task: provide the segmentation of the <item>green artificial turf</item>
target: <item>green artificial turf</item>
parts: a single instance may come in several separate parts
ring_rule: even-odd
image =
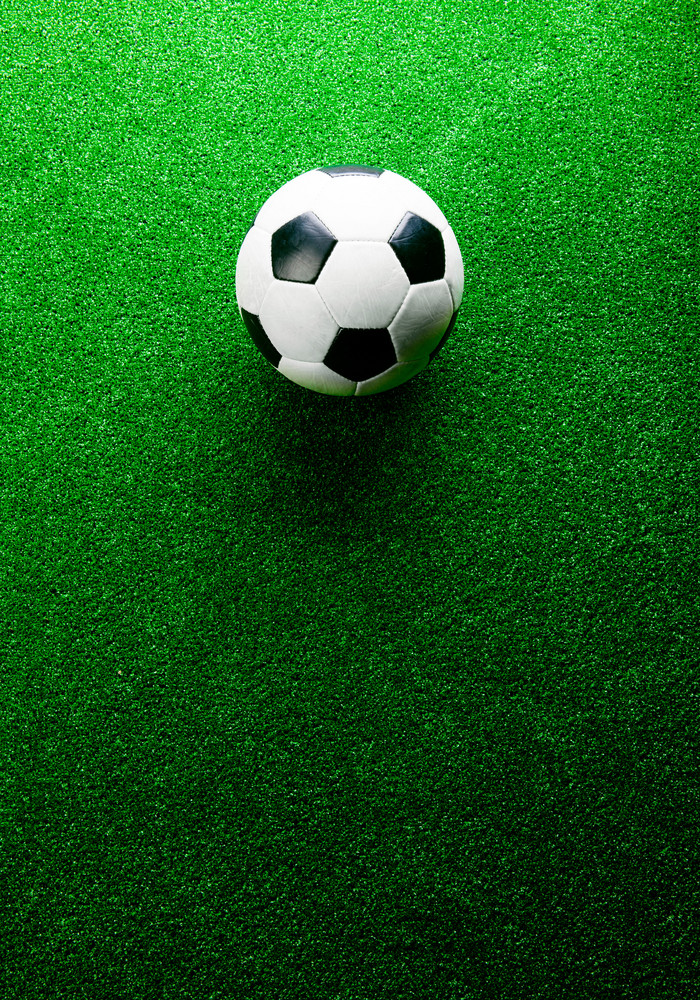
[[[698,717],[700,705],[698,462],[698,19],[694,2],[528,2],[134,2],[18,4],[0,15],[0,986],[3,999],[471,1000],[689,997],[700,979]],[[234,290],[236,253],[259,207],[276,188],[302,171],[333,163],[365,163],[397,171],[422,186],[446,213],[465,258],[465,300],[449,344],[425,371],[395,391],[358,400],[322,396],[288,382],[258,354],[239,317]]]

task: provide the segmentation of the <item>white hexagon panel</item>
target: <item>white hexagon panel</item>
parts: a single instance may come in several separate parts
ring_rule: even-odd
[[[344,241],[336,244],[316,281],[315,285],[327,307],[341,328],[386,328],[396,315],[411,286],[407,275],[399,259],[387,243],[356,241]]]
[[[263,204],[240,249],[236,270],[236,294],[241,315],[253,341],[265,358],[287,378],[314,391],[335,395],[369,395],[394,388],[424,369],[445,343],[455,324],[465,285],[462,259],[455,235],[438,206],[419,186],[393,172],[360,165],[345,165],[312,170],[286,183]]]

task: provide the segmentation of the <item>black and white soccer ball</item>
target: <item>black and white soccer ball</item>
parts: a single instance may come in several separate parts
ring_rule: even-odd
[[[342,396],[375,394],[398,386],[425,368],[444,344],[454,326],[463,293],[464,271],[457,240],[441,209],[420,187],[394,172],[371,167],[343,165],[310,170],[285,183],[263,204],[242,244],[236,265],[236,294],[241,316],[255,344],[266,359],[292,382],[323,393]]]

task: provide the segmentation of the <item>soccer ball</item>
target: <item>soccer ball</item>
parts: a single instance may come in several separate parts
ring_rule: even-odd
[[[236,267],[236,294],[241,316],[257,348],[268,361],[290,380],[315,391],[339,396],[368,395],[395,388],[425,368],[443,345],[453,329],[463,294],[464,270],[456,238],[440,208],[420,187],[392,171],[365,166],[343,165],[310,170],[285,183],[263,204],[241,246]]]

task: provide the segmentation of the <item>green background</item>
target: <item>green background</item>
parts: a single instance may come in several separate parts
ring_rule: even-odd
[[[698,406],[698,20],[695,2],[287,2],[21,3],[0,13],[0,989],[3,998],[320,998],[334,1000],[604,997],[676,1000],[698,985],[700,911]],[[241,323],[234,294],[235,256],[258,208],[278,186],[304,170],[333,163],[365,163],[395,170],[422,186],[446,212],[465,258],[465,300],[449,344],[426,370],[400,389],[365,399],[325,397],[289,383],[260,357]]]

